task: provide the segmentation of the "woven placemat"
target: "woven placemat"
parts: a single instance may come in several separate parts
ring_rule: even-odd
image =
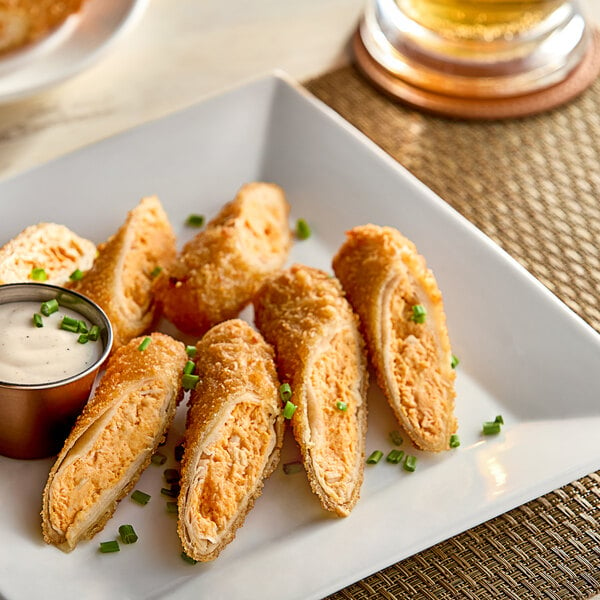
[[[573,102],[553,111],[527,118],[493,122],[452,120],[423,114],[394,102],[375,89],[350,65],[305,83],[308,90],[341,114],[501,246],[600,333],[600,79]],[[375,598],[400,599],[552,599],[589,598],[600,591],[600,473],[594,473],[392,566],[330,596],[330,600]]]

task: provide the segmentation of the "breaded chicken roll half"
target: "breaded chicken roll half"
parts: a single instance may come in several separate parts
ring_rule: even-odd
[[[157,316],[152,289],[152,284],[157,270],[167,268],[176,257],[176,238],[167,216],[158,198],[154,196],[143,198],[137,206],[128,213],[126,220],[119,230],[104,243],[99,246],[99,254],[92,268],[73,288],[98,303],[106,312],[113,327],[115,349],[148,330]]]
[[[96,254],[96,247],[94,243],[79,236],[63,225],[52,223],[41,223],[28,227],[0,249],[0,284],[36,281],[35,269],[39,270],[38,279],[50,284],[63,285],[69,281],[69,276],[76,270],[86,271],[92,267]]]
[[[247,304],[267,277],[282,267],[287,258],[292,239],[288,221],[289,207],[281,188],[271,183],[254,182],[243,186],[233,201],[224,206],[220,213],[184,247],[172,269],[157,280],[157,292],[163,307],[164,315],[182,331],[196,335],[201,335],[216,323],[236,317]]]
[[[181,378],[187,355],[183,344],[164,334],[154,333],[150,336],[151,342],[143,351],[139,349],[143,338],[134,339],[111,355],[105,372],[94,394],[78,418],[51,470],[43,494],[42,528],[45,541],[69,553],[82,539],[90,538],[102,529],[114,512],[118,502],[130,491],[149,462],[171,423],[182,395]]]
[[[344,296],[339,282],[321,271],[300,265],[295,265],[267,282],[256,296],[254,303],[256,324],[267,340],[275,347],[278,370],[281,381],[290,384],[292,394],[290,402],[297,407],[291,419],[294,435],[300,447],[305,468],[312,488],[319,498],[323,507],[339,516],[347,516],[357,502],[362,484],[367,416],[366,394],[368,385],[366,353],[356,317]]]
[[[441,293],[434,277],[413,243],[393,228],[365,225],[353,229],[347,233],[347,239],[333,258],[333,268],[360,320],[371,359],[377,374],[378,381],[399,421],[417,447],[429,451],[440,451],[448,448],[450,437],[456,430],[457,424],[454,414],[455,373],[451,366],[452,357]]]
[[[184,452],[181,468],[181,488],[178,499],[178,533],[186,554],[198,561],[213,560],[233,538],[262,490],[264,479],[270,475],[278,463],[283,439],[284,425],[278,394],[279,387],[272,349],[256,331],[244,321],[236,319],[213,326],[197,345],[196,359],[199,382],[191,395],[184,440]]]

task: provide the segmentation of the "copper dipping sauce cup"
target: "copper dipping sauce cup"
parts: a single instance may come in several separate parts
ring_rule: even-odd
[[[59,304],[79,313],[94,325],[98,325],[101,332],[98,342],[103,343],[103,351],[99,359],[85,370],[73,376],[52,382],[39,384],[17,384],[0,381],[0,455],[20,459],[34,459],[52,456],[60,450],[78,415],[86,404],[99,369],[110,353],[113,341],[112,327],[108,318],[100,307],[79,293],[57,286],[39,283],[16,283],[0,285],[0,304],[25,301],[43,302],[57,297]]]

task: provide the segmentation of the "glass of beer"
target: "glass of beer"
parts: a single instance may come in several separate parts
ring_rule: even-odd
[[[472,99],[498,99],[534,93],[564,81],[581,62],[588,51],[593,38],[593,32],[576,1],[554,0],[369,0],[357,36],[362,50],[392,77],[409,87],[428,93]]]

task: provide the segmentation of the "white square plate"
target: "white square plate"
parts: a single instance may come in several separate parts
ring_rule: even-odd
[[[313,237],[294,246],[292,260],[329,270],[331,258],[351,226],[370,222],[395,226],[416,243],[436,275],[444,295],[453,350],[460,359],[457,383],[461,448],[434,457],[418,453],[418,468],[413,474],[385,462],[367,467],[361,500],[349,518],[339,520],[326,514],[310,491],[304,474],[284,475],[279,466],[236,537],[215,562],[191,566],[181,560],[174,518],[165,512],[165,498],[160,495],[163,467],[150,466],[136,487],[153,495],[145,508],[125,498],[103,532],[68,555],[42,543],[39,521],[40,497],[51,461],[22,461],[0,458],[0,538],[4,554],[0,564],[0,595],[9,600],[37,598],[85,599],[214,598],[308,599],[320,597],[600,467],[600,377],[600,337],[498,247],[347,123],[282,76],[271,76],[94,145],[0,184],[0,240],[4,242],[31,223],[51,219],[99,243],[114,232],[141,196],[158,193],[182,241],[194,234],[182,225],[190,212],[213,216],[245,181],[274,180],[286,189],[294,218],[304,217],[313,226]],[[370,392],[367,451],[389,449],[388,433],[397,426],[374,384]],[[98,554],[98,542],[113,538],[120,524],[132,523],[141,539],[118,554]],[[499,415],[506,421],[501,435],[483,438],[481,423]],[[169,437],[168,457],[182,433],[183,406]],[[294,444],[288,435],[282,463],[297,458]]]

